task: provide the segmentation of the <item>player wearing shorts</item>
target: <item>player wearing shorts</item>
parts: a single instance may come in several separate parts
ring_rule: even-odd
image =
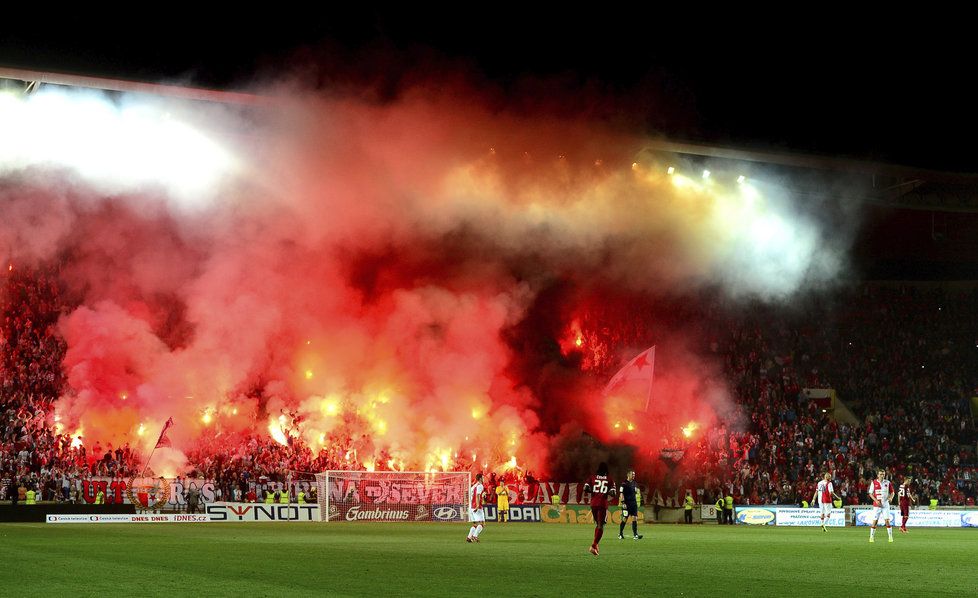
[[[629,518],[631,518],[631,522],[633,534],[633,539],[638,540],[644,537],[637,532],[637,517],[638,511],[637,486],[634,480],[635,476],[635,471],[629,471],[626,477],[626,481],[622,483],[619,489],[619,495],[621,503],[621,521],[618,539],[624,539],[623,533]]]
[[[477,473],[475,482],[470,488],[469,520],[472,522],[466,541],[470,543],[478,543],[480,535],[484,528],[485,517],[484,504],[486,497],[482,473]]]
[[[912,477],[905,477],[903,482],[898,489],[898,501],[902,520],[900,529],[901,533],[908,533],[906,526],[909,517],[910,505],[917,502],[916,496],[913,494],[911,489]]]
[[[892,487],[891,482],[885,478],[885,471],[879,469],[877,479],[872,481],[869,487],[868,491],[873,503],[872,525],[869,542],[874,542],[876,528],[879,520],[884,519],[888,535],[888,541],[893,543],[893,537],[891,523],[890,502],[894,493]]]
[[[585,495],[590,494],[590,502],[593,518],[595,522],[594,538],[589,552],[595,556],[599,554],[598,545],[603,534],[603,530],[607,517],[608,495],[615,495],[616,489],[614,484],[608,477],[608,464],[603,462],[598,465],[597,473],[589,478],[584,487]]]
[[[827,531],[826,524],[830,517],[833,506],[833,498],[841,499],[834,491],[830,473],[826,472],[823,476],[823,479],[818,482],[817,487],[812,499],[812,504],[819,503],[821,508],[821,526],[823,531]]]

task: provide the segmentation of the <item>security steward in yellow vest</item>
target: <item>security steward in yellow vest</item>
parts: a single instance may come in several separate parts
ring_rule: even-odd
[[[722,496],[719,496],[715,504],[715,510],[716,514],[717,524],[722,524],[723,522],[724,504],[724,500]]]
[[[497,521],[504,522],[509,520],[509,498],[508,489],[501,480],[495,489],[495,493],[497,496]]]
[[[273,492],[270,489],[266,491],[264,500],[265,504],[274,504],[274,500],[275,500]]]
[[[684,501],[684,522],[691,525],[693,517],[692,516],[694,504],[694,500],[692,496],[692,492],[688,490],[687,491]]]
[[[298,494],[297,499],[298,504],[306,504],[305,496],[306,496],[304,491],[300,491]]]
[[[105,504],[105,495],[104,493],[100,488],[96,496],[95,503],[95,504],[100,505]]]
[[[32,505],[36,504],[36,492],[32,489],[28,489],[25,495],[25,505]]]
[[[551,512],[555,516],[559,516],[563,511],[561,504],[560,497],[556,492],[551,495],[551,504],[553,508]]]
[[[279,499],[279,504],[289,504],[289,494],[288,490],[283,487],[280,494]]]
[[[732,496],[728,494],[724,500],[724,523],[732,525],[734,524],[734,519],[733,515],[734,511],[734,500]]]

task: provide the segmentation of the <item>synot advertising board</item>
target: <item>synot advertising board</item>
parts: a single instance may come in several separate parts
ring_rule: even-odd
[[[320,507],[315,504],[275,504],[253,503],[228,503],[223,502],[205,505],[206,514],[213,522],[298,522],[319,521]]]
[[[300,522],[319,521],[319,506],[312,504],[294,504],[288,505],[253,503],[221,503],[206,504],[204,513],[193,514],[51,514],[46,516],[47,523],[188,523],[235,522]]]

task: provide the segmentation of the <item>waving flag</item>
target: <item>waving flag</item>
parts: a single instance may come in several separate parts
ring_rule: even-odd
[[[647,384],[647,394],[646,409],[647,411],[651,398],[652,384],[654,376],[655,346],[652,346],[632,359],[613,376],[603,390],[603,394],[607,395],[619,391],[623,388],[637,382]]]
[[[154,448],[167,447],[171,447],[172,445],[169,439],[166,435],[167,430],[173,425],[173,420],[171,416],[165,424],[164,427]]]

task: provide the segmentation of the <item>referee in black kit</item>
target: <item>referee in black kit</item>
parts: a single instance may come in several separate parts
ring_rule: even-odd
[[[633,535],[633,539],[638,540],[644,537],[637,532],[637,518],[638,510],[636,496],[635,471],[629,471],[626,479],[619,488],[619,494],[622,508],[620,530],[618,539],[624,539],[623,534],[628,518],[631,517]]]

